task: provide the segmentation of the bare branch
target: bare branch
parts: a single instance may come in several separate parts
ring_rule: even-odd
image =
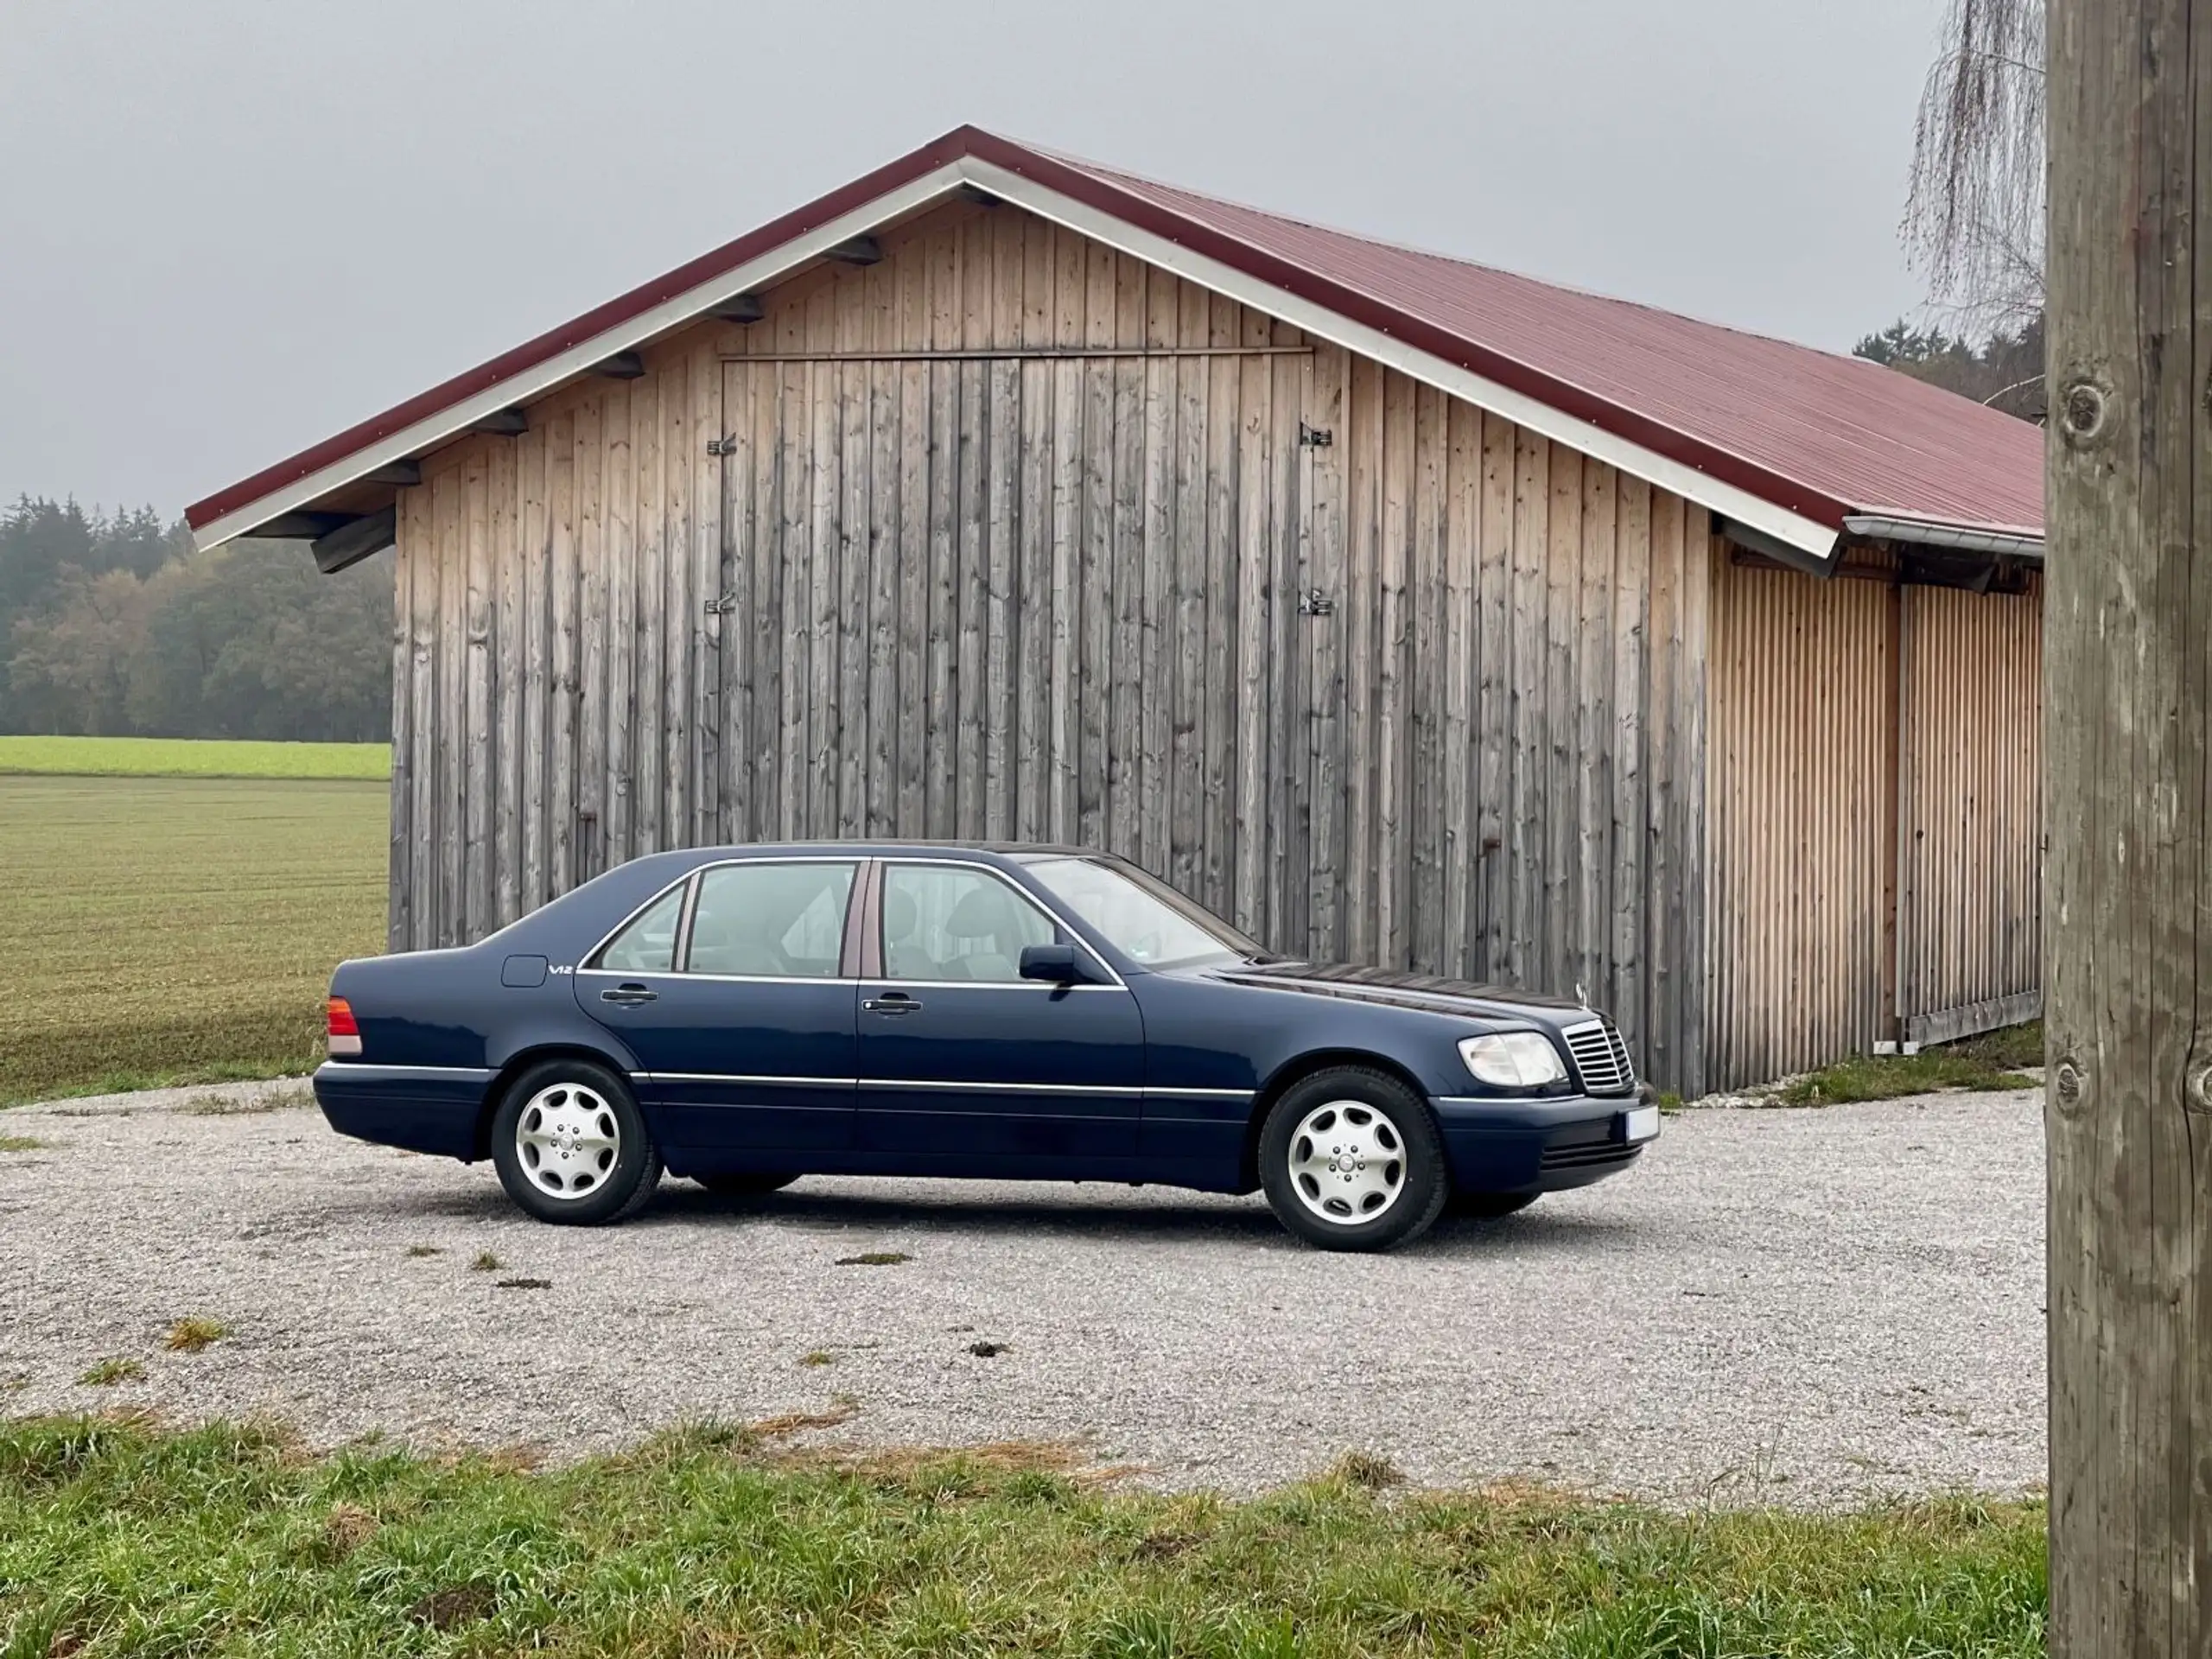
[[[1904,231],[1909,253],[1928,278],[1936,300],[1960,306],[1988,325],[1997,317],[2018,317],[2041,307],[2044,245],[2044,0],[1948,0],[1942,54],[1929,73],[1916,124],[1915,150]]]

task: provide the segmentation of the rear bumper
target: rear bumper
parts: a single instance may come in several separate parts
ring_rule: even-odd
[[[1464,1192],[1541,1192],[1590,1185],[1630,1166],[1649,1141],[1630,1144],[1622,1138],[1623,1114],[1641,1103],[1637,1098],[1573,1096],[1545,1099],[1434,1096],[1432,1101],[1455,1187]]]
[[[314,1093],[327,1121],[338,1132],[368,1142],[466,1160],[474,1158],[479,1114],[494,1073],[488,1069],[390,1066],[332,1060],[320,1067],[313,1077]]]

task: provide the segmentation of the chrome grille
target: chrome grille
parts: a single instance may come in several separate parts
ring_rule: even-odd
[[[1636,1081],[1632,1063],[1618,1031],[1610,1020],[1601,1018],[1566,1028],[1563,1034],[1582,1081],[1584,1092],[1592,1095],[1618,1095],[1632,1093]]]

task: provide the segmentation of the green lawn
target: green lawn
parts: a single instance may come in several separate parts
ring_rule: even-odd
[[[327,976],[340,959],[382,949],[388,851],[388,786],[378,782],[0,776],[0,836],[10,890],[0,906],[0,1105],[50,1096],[306,1070],[317,1057]]]
[[[315,779],[387,780],[391,773],[389,744],[296,743],[112,737],[0,736],[0,774],[164,776]]]
[[[351,1654],[784,1655],[1379,1656],[1474,1653],[1502,1659],[1755,1656],[2009,1659],[2043,1653],[2045,1516],[2041,1504],[1957,1499],[1836,1516],[1753,1510],[1678,1514],[1516,1489],[1438,1495],[1375,1488],[1389,1472],[1371,1459],[1254,1501],[1147,1495],[1071,1475],[1056,1447],[1020,1446],[847,1462],[795,1457],[748,1429],[692,1429],[563,1471],[529,1473],[511,1458],[414,1458],[371,1447],[314,1459],[266,1432],[218,1427],[183,1433],[83,1420],[0,1424],[0,1649],[9,1654]]]

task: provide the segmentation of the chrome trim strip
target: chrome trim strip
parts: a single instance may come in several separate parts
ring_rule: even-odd
[[[1127,991],[1126,984],[1065,983],[1026,979],[989,982],[878,978],[859,982],[874,987],[937,990],[1011,990],[1054,992],[1084,991]]]
[[[728,1083],[778,1086],[842,1088],[856,1086],[859,1080],[855,1077],[823,1077],[741,1074],[659,1073],[633,1071],[628,1074],[633,1080],[695,1083]]]
[[[865,982],[840,976],[817,976],[793,975],[782,976],[715,974],[702,972],[658,970],[634,972],[592,968],[576,969],[575,976],[597,976],[624,980],[671,980],[680,982],[752,983],[782,985],[855,985]]]
[[[1245,1090],[1102,1085],[845,1077],[786,1077],[747,1074],[663,1073],[633,1071],[627,1075],[636,1081],[687,1083],[721,1083],[777,1086],[961,1091],[980,1093],[1047,1094],[1187,1098],[1198,1097],[1249,1100],[1254,1091]]]
[[[866,1078],[859,1080],[861,1089],[882,1090],[938,1090],[984,1093],[1054,1094],[1095,1096],[1141,1096],[1146,1092],[1141,1085],[1116,1086],[1018,1083],[976,1082],[953,1080],[884,1079]]]
[[[493,1068],[434,1066],[384,1064],[338,1059],[325,1060],[323,1069],[365,1074],[378,1072],[450,1077],[462,1080],[487,1081],[497,1074]]]

